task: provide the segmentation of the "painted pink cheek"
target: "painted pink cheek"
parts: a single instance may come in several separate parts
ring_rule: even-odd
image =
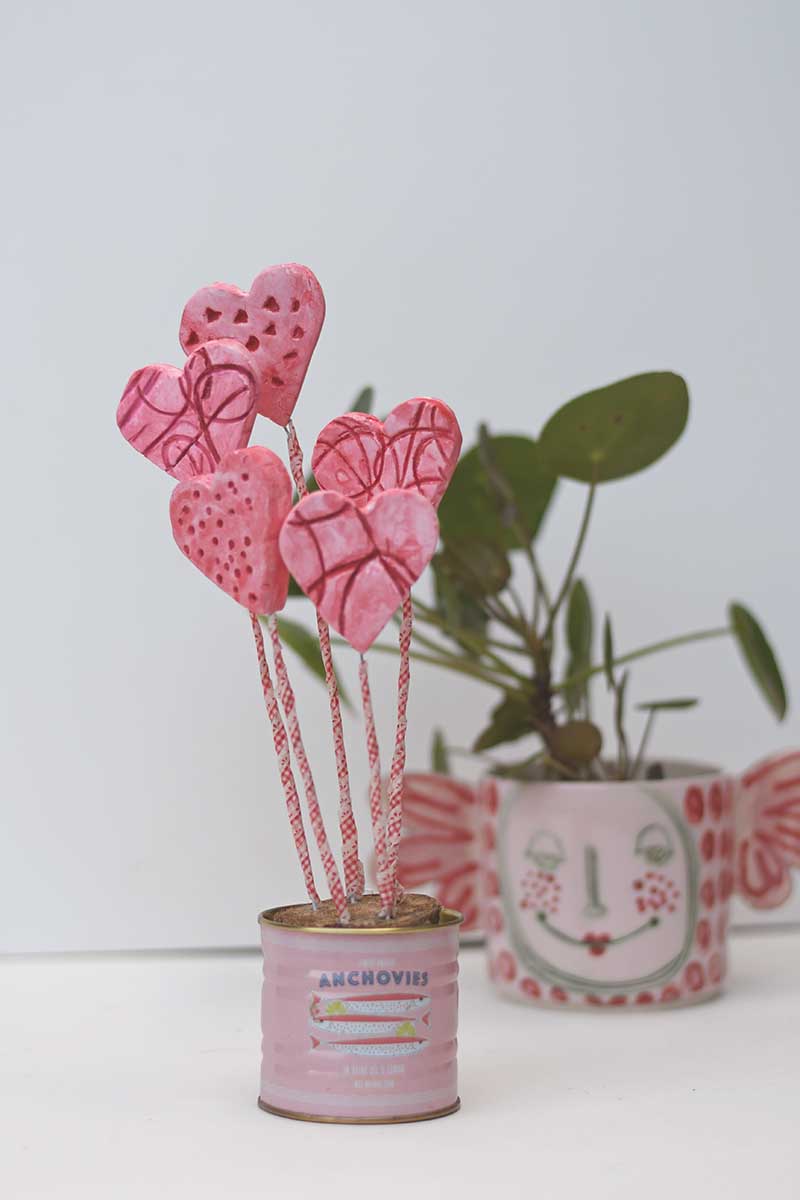
[[[522,897],[520,901],[520,907],[537,913],[543,912],[549,915],[555,915],[558,911],[561,898],[561,884],[552,872],[529,869],[523,879],[521,887]]]
[[[674,882],[670,877],[659,872],[647,871],[644,876],[634,879],[632,885],[636,898],[637,911],[643,913],[650,911],[654,913],[662,912],[669,913],[675,912],[680,898],[680,893]]]
[[[520,989],[528,998],[537,999],[541,997],[541,990],[539,984],[533,979],[528,976],[520,980]]]
[[[692,786],[687,791],[684,800],[684,804],[687,820],[693,824],[698,824],[703,820],[704,812],[704,801],[702,789],[696,786]]]

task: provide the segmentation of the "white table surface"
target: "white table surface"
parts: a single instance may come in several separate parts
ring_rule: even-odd
[[[141,1198],[379,1198],[492,1197],[682,1200],[775,1196],[788,1200],[800,1195],[800,932],[739,933],[732,947],[733,971],[728,994],[717,1002],[670,1012],[549,1012],[498,1001],[484,976],[481,949],[462,950],[460,1113],[434,1122],[388,1127],[338,1127],[291,1122],[257,1110],[260,959],[256,953],[51,956],[0,959],[0,1196],[10,1200],[30,1197]]]

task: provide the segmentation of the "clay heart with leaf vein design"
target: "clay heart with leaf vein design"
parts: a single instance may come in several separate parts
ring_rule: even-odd
[[[177,486],[171,496],[170,515],[174,537],[181,550],[204,574],[249,611],[268,613],[280,611],[285,605],[288,589],[288,573],[279,552],[278,540],[281,527],[291,508],[292,488],[288,473],[279,458],[271,450],[256,446],[227,453],[213,474],[196,477]]]
[[[437,506],[445,492],[459,457],[462,439],[457,419],[448,405],[435,398],[415,398],[398,405],[383,422],[368,414],[348,413],[330,422],[319,435],[312,456],[312,469],[319,487],[346,495],[362,506],[384,491],[392,489],[416,490]]]
[[[146,457],[177,479],[187,479],[212,470],[226,452],[246,446],[255,420],[258,380],[251,355],[234,340],[221,340],[192,353],[182,370],[170,365],[152,365],[140,369],[131,376],[117,409],[117,423],[126,440]]]
[[[189,353],[202,344],[221,338],[235,338],[254,356],[259,378],[258,411],[283,427],[289,421],[301,389],[325,317],[325,301],[319,282],[307,267],[291,263],[268,267],[256,277],[247,293],[233,285],[218,283],[200,289],[187,302],[181,320],[179,337],[183,349]]]
[[[438,520],[432,504],[416,492],[393,490],[381,494],[363,509],[346,496],[330,491],[315,492],[301,500],[288,516],[280,536],[280,549],[287,567],[322,615],[358,652],[366,651],[392,616],[433,555],[438,539]]]

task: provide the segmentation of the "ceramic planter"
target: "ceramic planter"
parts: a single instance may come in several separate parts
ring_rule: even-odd
[[[389,1123],[429,1119],[455,1112],[459,1106],[457,1087],[458,927],[462,917],[452,910],[442,910],[440,924],[389,929],[297,928],[275,923],[275,908],[260,915],[264,968],[262,996],[262,1064],[259,1106],[270,1113],[298,1119],[342,1123]]]
[[[477,790],[475,786],[448,775],[432,772],[407,772],[404,777],[403,802],[403,831],[399,854],[399,879],[407,890],[423,889],[445,907],[454,909],[462,913],[461,938],[468,941],[481,938],[478,879],[479,857],[476,816],[477,810]]]
[[[800,864],[800,753],[770,758],[739,778],[707,768],[671,764],[664,780],[598,783],[485,781],[480,787],[480,838],[482,850],[482,918],[487,937],[490,975],[500,993],[539,1005],[624,1008],[697,1003],[719,994],[726,976],[729,903],[735,888],[751,903],[764,907],[782,903],[791,889],[790,866]]]

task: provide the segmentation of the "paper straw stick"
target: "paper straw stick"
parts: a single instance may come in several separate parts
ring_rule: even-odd
[[[349,773],[344,738],[339,691],[333,664],[329,627],[322,617],[317,613],[317,628],[328,693],[339,793],[339,823],[342,848],[346,892],[350,900],[356,900],[364,893],[364,869],[359,857],[358,832],[353,812]],[[300,498],[307,495],[302,452],[292,420],[286,426],[290,470]]]
[[[378,743],[366,659],[362,654],[359,664],[359,677],[366,730],[368,758],[370,769],[369,801],[376,861],[377,880],[381,901],[381,916],[390,916],[393,911],[393,890],[386,863],[385,826],[381,789],[381,773]]]
[[[386,829],[386,866],[394,901],[401,899],[402,889],[397,878],[399,844],[402,830],[402,804],[406,749],[407,711],[410,676],[410,654],[413,620],[413,608],[410,594],[403,599],[399,640],[400,662],[399,671],[395,744],[388,785],[388,805]]]
[[[278,686],[278,692],[296,761],[301,775],[311,826],[321,858],[332,900],[341,924],[349,923],[346,898],[339,873],[327,836],[310,765],[302,738],[294,694],[283,655],[276,615],[271,614],[267,621],[272,647]]]
[[[250,616],[257,652],[263,693],[268,716],[272,727],[275,749],[279,764],[281,782],[284,792],[289,819],[296,849],[312,906],[316,909],[319,903],[319,896],[315,886],[308,847],[304,830],[299,798],[291,765],[288,740],[271,681],[260,623],[256,614],[251,612]]]

